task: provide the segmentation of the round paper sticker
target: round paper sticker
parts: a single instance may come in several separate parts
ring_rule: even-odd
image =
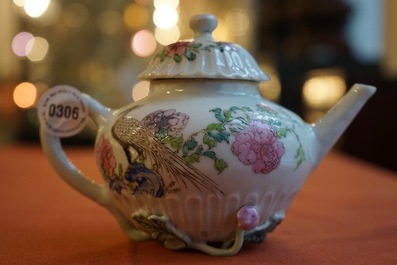
[[[73,87],[64,85],[60,85],[51,88],[42,95],[38,104],[38,117],[41,124],[49,134],[60,137],[68,137],[76,134],[82,130],[88,120],[88,108],[86,102],[82,99],[82,95],[80,91]]]

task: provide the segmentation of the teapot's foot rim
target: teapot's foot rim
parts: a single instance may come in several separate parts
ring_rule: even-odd
[[[174,250],[189,248],[197,250],[213,256],[232,256],[237,254],[240,250],[244,242],[259,243],[265,240],[267,233],[271,232],[281,223],[284,218],[284,213],[279,212],[274,214],[264,223],[249,231],[245,231],[237,225],[234,239],[227,242],[221,242],[220,246],[216,246],[210,242],[196,242],[192,240],[186,234],[179,230],[172,224],[167,216],[163,216],[153,215],[141,209],[131,215],[132,219],[137,223],[144,233],[145,233],[150,237],[162,243],[166,248]]]

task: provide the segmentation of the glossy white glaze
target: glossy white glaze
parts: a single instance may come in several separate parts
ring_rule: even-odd
[[[226,72],[216,61],[216,53],[205,50],[196,54],[193,60],[184,59],[166,58],[158,64],[154,62],[142,76],[152,80],[148,97],[117,110],[106,108],[86,94],[84,98],[90,110],[90,116],[97,126],[96,156],[99,168],[106,182],[104,186],[94,184],[79,171],[67,158],[57,137],[51,136],[41,128],[41,138],[44,150],[56,170],[71,186],[110,210],[130,237],[136,240],[146,239],[152,237],[162,242],[167,248],[176,249],[187,247],[195,248],[212,255],[232,255],[237,253],[244,240],[257,241],[260,236],[272,231],[280,222],[289,206],[307,178],[371,95],[375,92],[375,88],[357,84],[321,121],[311,125],[304,122],[295,114],[261,97],[258,91],[258,82],[268,77],[255,67],[247,70],[247,65],[252,66],[255,62],[247,59],[248,64],[240,68],[230,65]],[[215,25],[212,16],[209,23],[201,20],[207,16],[195,17],[196,37],[202,42],[211,41],[210,32]],[[245,232],[253,224],[239,225],[238,220],[259,219],[257,227]],[[221,242],[221,247],[214,247],[209,242]],[[253,217],[240,215],[251,213],[259,215]],[[238,211],[243,208],[250,211]]]

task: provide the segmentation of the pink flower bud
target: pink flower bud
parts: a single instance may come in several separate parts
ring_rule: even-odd
[[[260,217],[259,214],[258,210],[253,206],[243,206],[237,213],[237,218],[238,226],[244,230],[246,231],[251,230],[258,226]]]

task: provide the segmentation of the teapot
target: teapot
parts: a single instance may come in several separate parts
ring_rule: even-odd
[[[88,114],[97,127],[95,150],[97,165],[104,179],[104,184],[95,184],[69,161],[58,136],[50,133],[41,125],[40,136],[43,150],[57,173],[70,185],[84,195],[107,208],[115,217],[127,235],[133,240],[156,239],[169,249],[192,248],[211,255],[224,256],[237,254],[245,242],[260,242],[281,223],[289,206],[307,178],[332,147],[366,102],[375,93],[376,87],[356,83],[343,98],[322,118],[313,124],[308,124],[295,114],[277,104],[262,98],[259,92],[259,82],[270,80],[246,50],[237,44],[215,41],[211,35],[217,24],[217,18],[210,14],[198,14],[191,19],[190,25],[195,34],[194,40],[180,41],[169,45],[157,55],[139,77],[150,82],[150,92],[146,97],[117,110],[105,107],[88,95],[82,93],[82,99],[88,107]]]

